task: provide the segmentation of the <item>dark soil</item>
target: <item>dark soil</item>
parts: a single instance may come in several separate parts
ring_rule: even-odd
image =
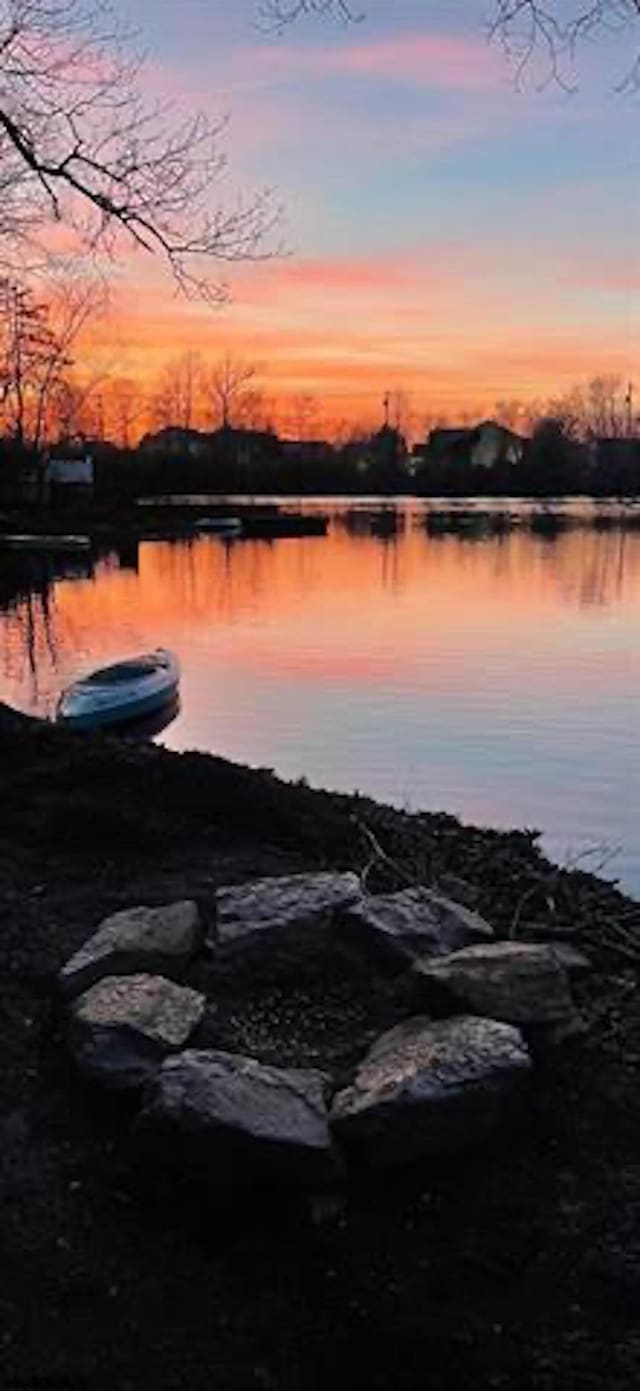
[[[2,1176],[0,1332],[4,1387],[64,1391],[313,1391],[322,1387],[497,1391],[636,1391],[640,1378],[640,1008],[636,991],[640,908],[588,874],[557,872],[542,859],[533,834],[503,834],[463,827],[448,816],[405,816],[367,801],[322,794],[204,756],[174,754],[39,727],[0,713],[0,968],[2,972],[0,1158]],[[55,971],[105,914],[123,906],[194,896],[209,919],[217,884],[323,866],[366,869],[371,888],[399,887],[406,881],[438,882],[475,904],[501,932],[573,942],[587,950],[596,969],[576,987],[588,1030],[582,1037],[540,1057],[534,1083],[489,1147],[441,1167],[396,1175],[339,1196],[304,1202],[265,1192],[215,1199],[151,1177],[132,1159],[127,1108],[92,1100],[72,1071],[62,1048],[53,988]],[[375,974],[349,955],[306,967],[295,980],[208,976],[220,1007],[203,1028],[226,1047],[249,1050],[266,1059],[329,1064],[338,1070],[405,1006],[401,983]]]

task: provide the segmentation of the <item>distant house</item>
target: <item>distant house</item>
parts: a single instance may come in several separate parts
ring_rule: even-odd
[[[508,428],[490,420],[481,423],[476,427],[471,447],[472,464],[481,467],[492,467],[499,463],[517,465],[522,460],[525,444],[524,439]]]
[[[12,449],[11,444],[4,441],[0,450],[0,500],[7,505],[41,506],[51,503],[73,504],[85,500],[92,495],[94,486],[94,467],[93,456],[87,453],[74,457],[70,452],[59,458],[55,453]]]
[[[310,465],[323,463],[333,455],[333,447],[327,441],[318,440],[281,439],[280,444],[282,457],[287,460],[294,459]]]
[[[207,437],[216,452],[241,462],[248,458],[253,460],[270,455],[279,450],[279,441],[275,431],[224,425],[214,431]]]
[[[95,479],[94,460],[92,454],[86,453],[75,457],[67,453],[63,457],[50,453],[45,457],[43,474],[45,489],[45,497],[54,505],[68,506],[88,500],[93,494]]]
[[[94,464],[92,455],[85,455],[81,458],[68,458],[48,457],[45,467],[45,477],[50,484],[62,487],[92,489],[94,482]]]
[[[425,452],[432,461],[444,464],[458,462],[472,467],[493,468],[500,464],[516,465],[522,461],[526,443],[518,434],[489,419],[473,427],[439,428],[430,432]]]
[[[273,454],[278,444],[277,437],[271,432],[226,425],[210,432],[176,426],[169,426],[143,437],[138,448],[144,454],[167,458],[197,460],[216,458],[237,463],[241,466]]]
[[[139,448],[141,452],[164,457],[188,457],[192,459],[204,457],[210,450],[211,436],[198,430],[179,426],[167,426],[153,433],[146,434],[140,442]]]

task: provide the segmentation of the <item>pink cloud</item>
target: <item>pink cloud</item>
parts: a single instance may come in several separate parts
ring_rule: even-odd
[[[609,250],[601,256],[590,252],[581,252],[578,247],[571,266],[567,268],[560,278],[560,282],[567,287],[585,288],[607,293],[635,295],[640,291],[640,271],[635,253],[628,252],[626,259],[620,252],[617,257]]]
[[[477,91],[495,89],[504,79],[504,66],[499,55],[485,43],[450,35],[417,33],[359,44],[321,45],[306,48],[292,45],[237,51],[235,56],[257,71],[274,79],[336,73],[459,90]]]
[[[390,258],[363,255],[304,259],[295,259],[273,262],[266,270],[266,274],[254,276],[255,282],[262,281],[270,294],[276,282],[283,287],[324,292],[363,291],[408,288],[415,284],[415,266],[401,265]]]
[[[492,88],[499,82],[502,69],[498,56],[484,44],[451,36],[417,34],[395,39],[382,40],[365,45],[346,48],[340,53],[334,53],[337,68],[352,73],[454,89],[474,90]]]

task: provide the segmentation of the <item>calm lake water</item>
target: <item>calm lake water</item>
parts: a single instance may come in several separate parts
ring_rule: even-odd
[[[547,851],[559,860],[585,853],[584,868],[599,868],[640,897],[640,528],[530,525],[530,508],[509,502],[517,523],[506,529],[467,517],[457,531],[426,522],[427,504],[402,503],[395,534],[379,536],[370,509],[322,502],[331,519],[327,537],[225,542],[208,535],[181,541],[146,541],[91,558],[24,556],[3,552],[0,561],[0,697],[25,710],[48,716],[63,685],[96,665],[162,644],[178,651],[183,667],[181,712],[158,738],[169,748],[207,750],[323,787],[364,792],[412,810],[440,808],[482,825],[539,827]]]

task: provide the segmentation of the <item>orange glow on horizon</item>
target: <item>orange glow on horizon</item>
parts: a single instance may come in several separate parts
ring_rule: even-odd
[[[632,378],[638,350],[616,320],[588,323],[581,301],[585,279],[615,293],[606,268],[576,255],[571,268],[559,264],[555,271],[560,303],[555,324],[548,323],[549,302],[540,305],[533,289],[515,298],[496,286],[494,258],[479,252],[474,259],[463,248],[437,248],[401,259],[370,256],[278,261],[237,268],[231,304],[216,311],[171,294],[157,264],[137,256],[113,292],[110,316],[87,334],[82,354],[91,371],[92,358],[108,363],[101,394],[108,435],[118,438],[118,396],[123,378],[136,385],[139,402],[132,434],[136,438],[156,424],[147,403],[165,371],[188,353],[210,368],[227,355],[257,364],[254,385],[264,396],[263,416],[284,434],[293,433],[297,398],[308,395],[313,400],[313,433],[333,438],[352,426],[378,427],[382,420],[382,400],[387,391],[408,397],[413,437],[422,438],[427,417],[455,419],[463,413],[488,414],[496,401],[514,399],[525,402],[557,395],[599,374]],[[196,394],[193,425],[212,429],[215,417]],[[516,262],[509,274],[520,273]]]

